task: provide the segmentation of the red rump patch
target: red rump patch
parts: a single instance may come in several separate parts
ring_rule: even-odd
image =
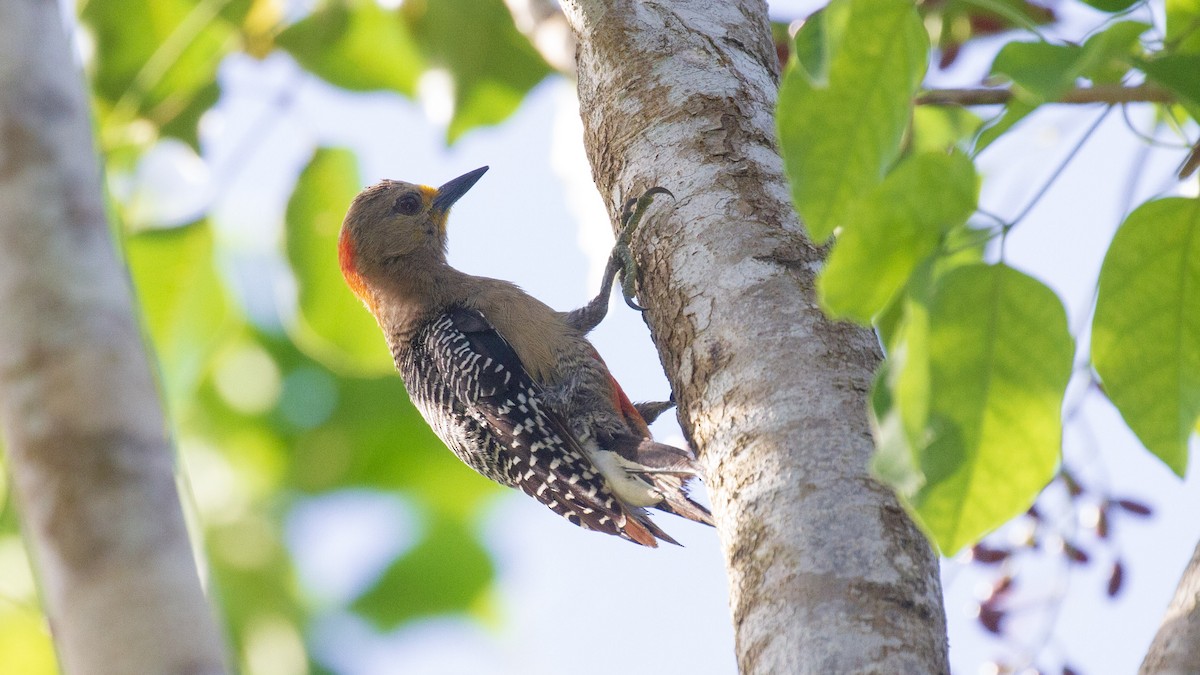
[[[634,406],[617,381],[608,370],[606,365],[596,350],[592,348],[592,354],[604,367],[611,386],[611,396],[614,406],[618,408],[628,423],[635,427],[644,437],[649,438],[650,434],[648,426],[644,419]]]
[[[354,293],[365,302],[371,304],[370,296],[367,292],[367,284],[357,269],[356,260],[356,253],[354,243],[348,232],[348,228],[343,227],[339,236],[338,250],[339,264],[344,278],[347,284]]]

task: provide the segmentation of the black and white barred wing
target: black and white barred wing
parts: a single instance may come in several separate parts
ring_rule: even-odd
[[[579,526],[621,536],[646,546],[657,546],[655,536],[670,541],[654,524],[632,512],[614,496],[559,414],[545,405],[540,386],[532,379],[510,345],[478,310],[456,307],[433,321],[425,335],[421,348],[438,381],[445,383],[457,405],[473,423],[466,426],[483,432],[480,439],[458,438],[453,441],[473,447],[455,448],[464,461],[491,478],[520,489]],[[433,424],[440,436],[443,431]]]

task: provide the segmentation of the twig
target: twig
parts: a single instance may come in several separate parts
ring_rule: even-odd
[[[1177,100],[1172,92],[1154,84],[1144,84],[1130,87],[1119,85],[1098,85],[1090,87],[1072,89],[1049,103],[1068,104],[1113,104],[1143,102],[1156,103],[1173,103]],[[921,94],[914,100],[917,105],[950,105],[973,106],[1007,104],[1014,96],[1013,90],[1005,88],[962,88],[932,90]]]

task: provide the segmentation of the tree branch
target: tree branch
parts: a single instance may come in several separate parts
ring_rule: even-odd
[[[1139,671],[1140,675],[1171,675],[1187,673],[1200,673],[1200,544],[1198,544],[1191,560],[1182,576],[1175,596],[1169,606],[1162,624],[1151,645]]]
[[[1170,90],[1151,84],[1143,84],[1130,87],[1119,85],[1097,85],[1092,87],[1071,89],[1050,103],[1067,104],[1115,104],[1145,102],[1170,104],[1178,100]],[[922,93],[914,100],[917,105],[956,105],[967,106],[1000,105],[1008,103],[1014,96],[1013,90],[1004,88],[963,88],[933,90]]]
[[[93,142],[87,100],[55,1],[0,2],[0,308],[0,415],[16,497],[63,670],[74,675],[140,673],[206,675],[225,672],[222,645],[195,566],[174,478],[172,447],[132,306],[128,281],[113,248]]]
[[[657,185],[669,189],[678,200],[660,199],[640,227],[631,247],[640,264],[640,299],[679,405],[681,423],[703,463],[726,560],[740,672],[744,674],[817,672],[948,673],[945,625],[937,558],[890,491],[870,477],[867,466],[872,447],[865,402],[880,352],[873,332],[825,318],[815,299],[814,280],[824,253],[806,240],[793,209],[774,134],[778,65],[762,0],[642,2],[638,0],[568,0],[562,4],[579,42],[578,79],[586,147],[598,186],[615,221],[625,200]]]

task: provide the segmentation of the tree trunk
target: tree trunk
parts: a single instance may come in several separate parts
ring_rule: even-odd
[[[1198,544],[1191,560],[1183,574],[1175,596],[1169,606],[1162,625],[1151,645],[1139,671],[1143,675],[1183,675],[1200,673],[1200,544]]]
[[[567,0],[563,7],[579,42],[578,79],[586,146],[597,184],[614,216],[627,198],[659,185],[678,198],[673,207],[654,208],[633,241],[640,268],[640,299],[679,404],[681,423],[703,463],[729,573],[738,662],[742,673],[947,673],[946,633],[937,557],[890,491],[869,476],[870,435],[865,402],[880,349],[872,332],[826,319],[815,301],[814,278],[823,254],[805,239],[792,206],[774,134],[778,65],[762,0],[707,1]]]
[[[225,672],[221,642],[197,573],[174,480],[171,442],[131,304],[128,279],[116,257],[108,228],[86,97],[56,2],[49,0],[13,0],[0,3],[0,309],[0,414],[15,493],[63,670],[73,675],[99,673],[175,673],[192,675]]]

